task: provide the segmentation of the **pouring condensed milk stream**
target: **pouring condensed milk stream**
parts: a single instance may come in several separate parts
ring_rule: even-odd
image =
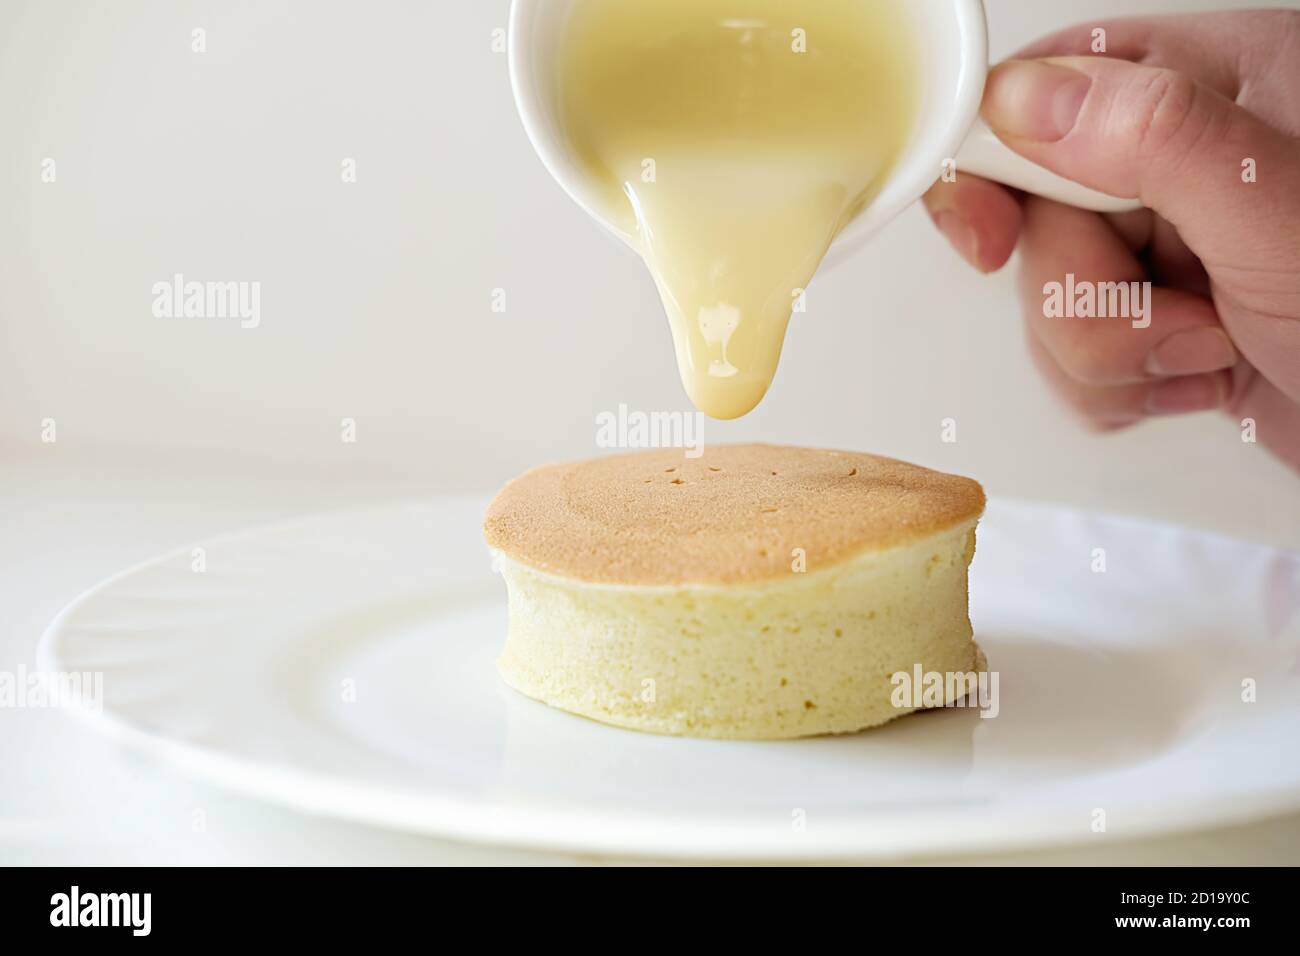
[[[964,139],[962,167],[1087,208],[1118,210],[1134,205],[1060,179],[1019,158],[979,125],[966,137],[979,105],[974,72],[988,70],[980,0],[816,0],[515,0],[511,24],[512,81],[526,129],[547,164],[575,198],[640,252],[656,281],[669,321],[683,385],[696,408],[717,419],[739,418],[758,405],[773,380],[792,312],[834,240],[865,211],[905,165],[916,166],[920,150],[955,149],[953,130],[941,131],[926,113],[937,95]],[[968,47],[951,68],[954,95],[922,73],[942,35]],[[933,174],[913,168],[903,196],[891,197],[890,216],[919,196],[940,173],[939,157],[933,157]],[[531,89],[545,82],[529,66],[550,54],[549,90]],[[538,125],[545,113],[552,129]]]
[[[603,191],[607,215],[636,237],[668,312],[683,385],[696,406],[711,417],[727,420],[745,415],[761,401],[775,374],[790,314],[836,235],[884,182],[910,134],[918,105],[908,22],[896,7],[903,1],[791,3],[787,0],[655,0],[651,3],[585,0],[576,4],[560,49],[559,97],[562,127],[573,151]]]

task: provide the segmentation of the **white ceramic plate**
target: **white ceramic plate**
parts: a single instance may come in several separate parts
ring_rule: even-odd
[[[104,672],[104,710],[82,712],[91,723],[211,782],[303,809],[421,833],[515,845],[610,853],[715,858],[866,858],[1108,840],[1261,817],[1300,808],[1300,555],[1172,527],[1022,504],[994,503],[981,527],[971,589],[976,633],[999,677],[999,716],[984,720],[970,709],[925,712],[855,736],[774,743],[701,741],[640,735],[570,716],[518,696],[499,683],[493,665],[505,628],[504,587],[491,571],[478,528],[484,502],[455,500],[315,517],[205,542],[201,574],[190,548],[122,573],[79,598],[54,621],[41,641],[40,664],[47,671]],[[1254,681],[1256,703],[1243,702],[1243,681]],[[1103,548],[1106,572],[1092,570]]]

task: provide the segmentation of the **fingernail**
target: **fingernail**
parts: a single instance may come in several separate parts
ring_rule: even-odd
[[[942,210],[935,215],[935,221],[938,228],[959,253],[973,266],[980,269],[978,254],[978,238],[975,230],[956,213],[950,210]]]
[[[1142,421],[1144,416],[1135,414],[1117,414],[1096,418],[1086,418],[1084,423],[1088,430],[1096,434],[1106,434],[1132,427]]]
[[[982,108],[984,117],[995,130],[1011,137],[1043,142],[1055,142],[1063,138],[1073,129],[1092,83],[1091,77],[1075,70],[1039,61],[1026,60],[1004,62],[990,71]]]
[[[1152,375],[1165,376],[1193,375],[1227,369],[1237,363],[1237,353],[1229,338],[1222,329],[1207,327],[1175,334],[1156,345],[1147,356],[1145,366],[1147,372]]]
[[[1228,395],[1228,376],[1221,374],[1212,374],[1176,378],[1156,385],[1149,391],[1146,402],[1146,411],[1152,415],[1171,415],[1210,410],[1222,406]]]

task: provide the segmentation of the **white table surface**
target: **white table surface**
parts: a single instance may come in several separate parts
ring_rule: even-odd
[[[466,845],[384,831],[296,813],[199,784],[98,737],[63,713],[49,710],[0,710],[0,764],[6,768],[7,785],[0,788],[0,864],[523,864],[628,862]],[[43,627],[66,602],[113,571],[214,533],[297,514],[426,493],[408,481],[356,480],[338,472],[301,480],[250,477],[250,470],[182,462],[108,466],[64,459],[60,449],[7,453],[0,469],[0,671],[34,666],[34,646]],[[1115,842],[1102,833],[1080,846],[1004,856],[965,857],[941,862],[1123,864],[1300,864],[1300,814],[1253,825],[1139,842]],[[195,809],[205,812],[206,831],[195,834],[191,822]]]

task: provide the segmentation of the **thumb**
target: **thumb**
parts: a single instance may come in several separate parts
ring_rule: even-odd
[[[1137,198],[1174,225],[1189,247],[1212,269],[1216,264],[1291,271],[1295,268],[1294,228],[1300,216],[1300,142],[1273,128],[1212,89],[1176,71],[1097,57],[1005,61],[990,72],[982,112],[991,127],[1010,147],[1040,165],[1094,189],[1124,198]]]

